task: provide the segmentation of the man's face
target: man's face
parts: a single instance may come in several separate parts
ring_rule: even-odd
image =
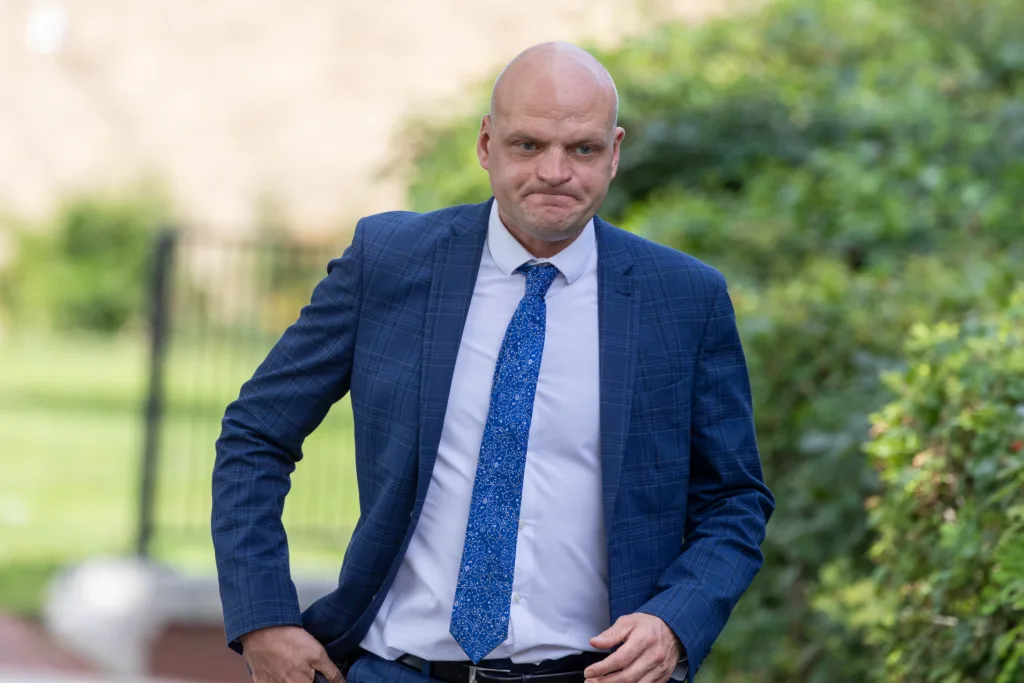
[[[477,151],[480,164],[488,171],[492,188],[507,227],[544,242],[555,242],[573,238],[594,215],[606,196],[610,182],[617,170],[623,130],[614,126],[614,106],[605,93],[586,92],[586,88],[554,90],[550,88],[534,87],[516,97],[510,96],[494,117],[484,116],[478,140]]]

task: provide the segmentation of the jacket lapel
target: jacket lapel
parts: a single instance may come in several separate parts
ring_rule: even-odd
[[[472,298],[487,233],[488,219],[492,200],[460,210],[452,221],[450,232],[439,240],[435,251],[427,307],[423,345],[421,373],[419,466],[416,503],[419,508],[425,498],[438,450],[455,364],[468,311]]]
[[[638,323],[639,293],[635,280],[630,274],[633,263],[618,229],[595,217],[595,225],[598,253],[599,356],[600,376],[600,439],[602,466],[602,486],[606,534],[610,539],[620,472],[628,429],[635,368]]]

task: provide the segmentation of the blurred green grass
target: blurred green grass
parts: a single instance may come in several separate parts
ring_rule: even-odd
[[[53,333],[11,336],[0,340],[0,610],[38,614],[46,581],[60,567],[96,555],[122,555],[132,552],[138,524],[139,490],[148,353],[143,335],[109,338]],[[209,535],[210,475],[223,410],[266,353],[272,340],[214,340],[207,337],[203,343],[171,343],[167,367],[167,409],[161,437],[153,556],[190,572],[212,573],[215,569]],[[350,406],[346,400],[338,404],[304,446],[305,458],[296,470],[284,517],[291,547],[293,572],[336,572],[358,513],[352,445]]]

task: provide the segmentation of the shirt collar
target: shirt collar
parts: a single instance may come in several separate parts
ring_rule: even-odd
[[[488,228],[487,246],[493,260],[506,275],[511,275],[517,268],[526,263],[552,263],[565,278],[569,285],[582,276],[596,250],[596,242],[593,219],[589,221],[580,235],[564,249],[550,258],[536,258],[519,243],[506,228],[499,216],[497,200],[492,202]]]

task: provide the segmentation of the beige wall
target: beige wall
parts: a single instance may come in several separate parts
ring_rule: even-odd
[[[605,44],[643,27],[644,13],[637,6],[695,19],[724,5],[723,0],[523,0],[507,1],[465,0],[0,0],[0,209],[31,217],[45,216],[62,194],[90,189],[117,188],[148,175],[161,180],[188,219],[222,233],[247,229],[259,197],[273,197],[291,223],[311,232],[341,229],[355,216],[403,205],[401,181],[376,177],[396,151],[393,136],[406,113],[433,106],[464,91],[467,84],[489,76],[512,55],[529,44],[551,39],[594,39]],[[52,40],[57,21],[65,10],[68,22],[64,41]],[[60,49],[46,54],[47,43]]]

